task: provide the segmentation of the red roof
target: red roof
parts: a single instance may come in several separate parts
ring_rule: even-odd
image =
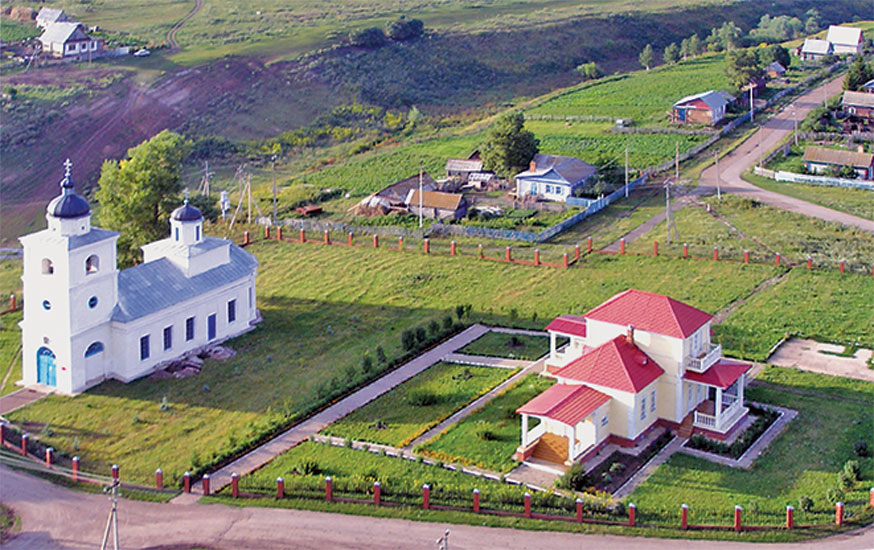
[[[635,345],[627,343],[624,334],[607,342],[565,366],[554,373],[557,378],[598,385],[636,394],[664,373],[662,368]]]
[[[554,319],[554,320],[547,325],[546,330],[549,331],[553,331],[576,336],[585,337],[586,335],[586,321],[584,317],[573,315],[564,315]]]
[[[625,326],[632,325],[637,329],[677,338],[686,338],[713,318],[709,314],[666,296],[633,289],[629,289],[612,297],[586,314],[586,318]]]
[[[726,359],[721,359],[709,368],[703,373],[686,371],[683,376],[685,380],[726,389],[732,385],[739,377],[751,368],[750,364],[734,362]]]
[[[528,414],[550,418],[571,426],[575,425],[588,416],[599,407],[612,398],[587,386],[564,384],[559,383],[551,387],[515,411],[521,414]]]

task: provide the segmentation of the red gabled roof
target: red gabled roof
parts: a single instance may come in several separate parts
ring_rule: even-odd
[[[725,389],[729,387],[743,374],[751,368],[750,364],[736,362],[724,359],[721,359],[709,368],[704,373],[700,373],[688,371],[684,372],[683,379],[694,382],[718,387]]]
[[[611,399],[610,397],[589,387],[583,385],[559,384],[551,387],[515,411],[521,414],[528,414],[550,418],[568,425],[573,426],[588,416],[599,407]]]
[[[584,317],[573,315],[563,315],[556,318],[546,326],[546,330],[577,336],[584,337],[586,336],[586,321]]]
[[[636,346],[628,343],[624,334],[607,342],[565,366],[554,373],[557,378],[598,385],[636,394],[665,372],[659,365]]]
[[[625,326],[632,325],[637,329],[677,338],[687,338],[704,324],[712,319],[711,315],[667,296],[642,291],[634,289],[630,289],[616,295],[587,313],[586,318]]]

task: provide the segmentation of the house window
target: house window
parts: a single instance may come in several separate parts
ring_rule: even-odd
[[[89,357],[100,353],[104,350],[104,346],[101,342],[97,341],[90,344],[86,350],[85,349],[84,357]]]
[[[53,274],[54,271],[53,266],[53,262],[47,258],[42,258],[42,274]]]
[[[530,194],[535,195],[533,194],[537,194],[537,187],[536,183],[531,183],[530,186]]]
[[[207,331],[208,329],[208,340],[213,340],[216,336],[216,314],[212,314],[208,316]]]
[[[606,427],[608,425],[609,421],[609,417],[610,416],[606,415],[602,417],[601,421],[601,425],[602,427]]]
[[[89,298],[88,303],[89,308],[94,309],[98,304],[98,298],[95,296],[93,296]]]
[[[186,326],[186,341],[190,341],[194,339],[195,333],[195,317],[192,316],[186,319],[185,328]]]
[[[249,286],[248,293],[248,307],[250,311],[253,306],[253,288]]]
[[[140,360],[147,360],[150,356],[150,339],[149,335],[145,335],[140,338]]]
[[[650,410],[651,412],[655,412],[656,408],[656,390],[653,390],[651,394],[651,401]]]
[[[176,242],[177,241],[179,241],[179,229],[178,227],[174,229],[174,234]]]
[[[164,328],[163,331],[163,349],[168,350],[172,348],[172,329],[173,329],[172,325]]]
[[[562,195],[563,193],[563,188],[560,186],[556,185],[554,188],[554,193],[558,195]]]
[[[49,310],[50,310],[52,306],[50,301],[48,300],[44,300],[42,303],[43,308],[48,311]]]
[[[196,241],[199,241],[201,237],[200,238],[200,233],[201,229],[199,225],[195,228],[196,232]]]
[[[552,192],[552,186],[550,185],[546,185],[545,188],[545,193],[547,194],[551,194]]]
[[[99,272],[99,257],[96,255],[91,255],[86,259],[85,266],[85,270],[86,274],[93,274]]]
[[[640,419],[643,420],[646,418],[646,397],[643,397],[641,401],[641,412]]]
[[[236,318],[236,300],[234,299],[228,302],[227,306],[227,310],[228,322],[229,324],[234,322]]]

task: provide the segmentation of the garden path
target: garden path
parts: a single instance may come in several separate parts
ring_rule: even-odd
[[[342,399],[218,470],[210,473],[211,491],[217,491],[230,483],[232,473],[244,475],[261,467],[275,457],[314,435],[329,425],[440,361],[448,354],[472,342],[489,331],[490,327],[478,324],[474,324],[455,336],[427,351],[364,387]],[[180,504],[187,504],[196,501],[196,497],[202,494],[202,484],[194,484],[190,495],[183,494],[171,501]]]
[[[472,355],[453,352],[447,355],[442,359],[446,362],[477,366],[501,368],[511,369],[528,367],[534,362],[526,360],[520,360],[496,357]]]
[[[15,410],[38,400],[52,392],[48,391],[38,391],[41,387],[37,385],[17,390],[0,398],[0,415],[4,415]]]

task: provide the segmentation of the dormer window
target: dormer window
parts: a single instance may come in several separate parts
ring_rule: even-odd
[[[174,233],[175,241],[179,241],[179,229],[177,226],[174,231]]]
[[[85,269],[86,275],[91,274],[97,273],[99,270],[99,257],[96,255],[90,255],[86,260],[85,265]]]
[[[42,274],[53,274],[54,271],[53,266],[53,262],[47,258],[42,258]]]

